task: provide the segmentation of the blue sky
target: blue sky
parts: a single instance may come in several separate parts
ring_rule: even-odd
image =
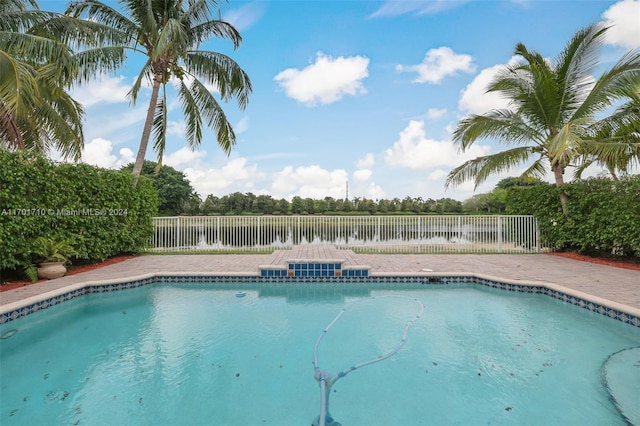
[[[173,101],[164,163],[184,172],[203,199],[210,194],[221,196],[238,191],[290,199],[295,195],[314,198],[344,198],[347,180],[350,197],[383,198],[406,197],[467,199],[474,194],[472,182],[445,191],[444,180],[451,169],[469,159],[501,149],[490,141],[478,141],[465,155],[459,155],[449,137],[458,120],[469,113],[482,113],[503,104],[503,100],[482,93],[496,69],[512,60],[513,49],[518,41],[550,58],[555,57],[577,30],[599,20],[613,24],[600,58],[604,67],[609,68],[628,50],[640,47],[640,0],[606,1],[425,1],[257,1],[232,1],[222,6],[222,17],[240,29],[244,42],[236,52],[228,41],[214,39],[201,48],[229,53],[251,77],[254,90],[247,108],[241,112],[235,103],[222,104],[236,131],[238,142],[229,158],[218,147],[212,132],[207,132],[199,149],[191,152],[184,142],[179,105]],[[75,97],[86,106],[84,162],[114,169],[133,161],[137,151],[150,92],[147,88],[134,106],[125,97],[142,62],[140,57],[130,56],[127,67],[73,91]],[[489,192],[500,178],[519,175],[519,169],[482,184],[474,193]],[[42,9],[61,10],[67,2],[41,2]],[[150,150],[146,157],[155,161],[155,153]]]

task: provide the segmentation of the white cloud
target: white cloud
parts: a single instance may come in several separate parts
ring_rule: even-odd
[[[365,192],[365,196],[368,198],[375,200],[380,199],[382,199],[386,197],[386,193],[381,186],[374,184],[376,183],[371,183],[367,188]]]
[[[137,149],[142,133],[143,123],[146,118],[148,106],[144,102],[133,108],[115,109],[109,109],[98,114],[95,113],[87,115],[87,120],[84,126],[86,139],[91,140],[97,138],[106,138],[120,143],[125,142],[132,143]]]
[[[285,91],[288,96],[309,106],[331,103],[341,99],[344,95],[354,95],[367,93],[361,81],[368,76],[368,69],[369,59],[363,56],[343,57],[334,58],[318,51],[315,62],[300,70],[296,68],[289,68],[277,74],[274,78]]]
[[[344,197],[348,175],[347,171],[340,169],[331,170],[326,170],[317,165],[301,166],[294,169],[292,166],[287,166],[281,171],[277,173],[272,183],[271,192],[275,198],[290,198],[297,195],[303,198],[323,199],[328,196],[336,198]]]
[[[611,26],[606,34],[606,39],[607,43],[622,46],[628,49],[633,49],[640,48],[640,0],[624,0],[610,6],[602,15],[606,26]]]
[[[428,174],[427,179],[430,180],[439,180],[447,176],[448,172],[445,171],[441,169],[438,169]]]
[[[194,151],[187,147],[183,147],[178,150],[163,157],[163,164],[170,166],[177,169],[194,162],[195,161],[206,156],[206,151]]]
[[[353,174],[355,180],[363,182],[367,180],[371,177],[373,173],[372,170],[368,169],[358,169],[360,170],[356,170]]]
[[[461,95],[458,105],[459,109],[465,113],[481,115],[493,109],[503,109],[508,107],[509,101],[496,92],[487,93],[487,89],[490,83],[495,77],[497,73],[505,67],[505,64],[500,64],[484,69],[461,91]],[[518,60],[518,56],[513,56],[507,64],[512,66]]]
[[[449,134],[452,135],[455,130],[457,123],[451,122],[449,122],[445,127],[445,131]]]
[[[87,108],[102,102],[107,103],[123,103],[129,101],[127,94],[131,89],[131,85],[124,82],[125,76],[113,77],[104,77],[94,80],[84,85],[75,87],[71,93],[73,98]]]
[[[185,132],[186,126],[184,121],[168,121],[167,124],[167,134],[172,135],[170,134],[175,135],[180,137],[183,138],[185,137]]]
[[[352,199],[355,197],[365,198],[375,200],[386,198],[386,192],[378,185],[373,182],[371,182],[365,186],[361,186],[357,185],[351,190],[349,198]]]
[[[423,121],[411,120],[406,128],[401,132],[398,140],[393,144],[392,148],[386,150],[384,159],[386,164],[416,170],[445,166],[455,167],[463,162],[489,153],[490,147],[475,143],[464,153],[458,153],[454,144],[449,141],[438,141],[427,138]]]
[[[82,162],[104,168],[119,168],[135,161],[132,150],[128,148],[123,148],[119,150],[119,156],[114,155],[112,142],[108,140],[100,138],[96,138],[90,142],[85,144],[81,157]]]
[[[395,0],[386,0],[382,6],[371,15],[371,17],[396,16],[411,13],[418,15],[430,15],[435,14],[458,7],[468,2],[468,0],[459,0],[455,1],[449,0],[423,0],[417,1]]]
[[[233,126],[235,134],[238,135],[245,132],[249,127],[249,117],[246,116],[241,119]]]
[[[251,188],[255,182],[264,179],[264,175],[258,171],[256,164],[247,165],[247,159],[241,157],[230,160],[220,169],[212,168],[198,162],[192,167],[187,168],[183,170],[185,174],[198,194],[204,199],[209,195],[223,196],[239,190],[238,187]]]
[[[359,169],[363,169],[372,167],[375,163],[375,159],[373,154],[371,153],[367,153],[364,158],[360,159],[361,160],[356,161],[356,167]]]
[[[475,66],[473,63],[473,58],[469,55],[456,53],[449,47],[444,46],[438,48],[430,49],[426,54],[421,64],[405,66],[401,65],[397,65],[396,70],[400,72],[417,72],[418,76],[412,82],[439,84],[445,77],[455,75],[460,71],[468,73],[475,71]]]
[[[433,120],[438,119],[442,117],[447,113],[447,109],[445,108],[441,109],[431,108],[427,111],[427,118]]]
[[[265,11],[265,3],[260,1],[255,1],[225,13],[223,19],[235,27],[239,32],[243,32],[261,19]]]

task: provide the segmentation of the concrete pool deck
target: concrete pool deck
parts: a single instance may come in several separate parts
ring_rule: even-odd
[[[310,260],[343,259],[345,266],[370,266],[370,275],[475,274],[481,274],[498,280],[502,279],[518,282],[560,286],[574,292],[579,292],[611,302],[606,305],[615,308],[618,304],[627,307],[624,311],[640,312],[640,271],[619,268],[542,254],[492,255],[448,254],[358,254],[350,250],[342,250],[330,245],[295,246],[289,250],[276,250],[271,254],[169,255],[145,255],[85,272],[11,290],[0,293],[0,307],[7,307],[21,301],[73,285],[111,280],[123,280],[149,274],[193,274],[258,276],[260,266],[284,266],[288,260],[303,259]]]

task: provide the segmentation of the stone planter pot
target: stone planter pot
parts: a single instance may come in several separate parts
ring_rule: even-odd
[[[40,279],[52,279],[59,278],[65,275],[67,270],[65,266],[65,262],[44,262],[40,263],[37,269],[37,274]]]

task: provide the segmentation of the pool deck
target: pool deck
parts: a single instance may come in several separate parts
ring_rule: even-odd
[[[90,271],[19,288],[0,293],[0,308],[72,285],[112,280],[121,280],[151,274],[177,274],[240,275],[258,276],[260,266],[284,266],[288,260],[309,260],[342,259],[345,266],[370,267],[370,275],[412,275],[435,274],[440,275],[463,274],[480,274],[498,280],[503,279],[518,282],[560,286],[574,292],[584,293],[610,302],[608,306],[622,305],[640,314],[640,271],[619,268],[542,254],[494,255],[446,254],[358,254],[350,250],[342,250],[330,245],[295,246],[289,250],[276,250],[271,254],[195,255],[145,255]]]

